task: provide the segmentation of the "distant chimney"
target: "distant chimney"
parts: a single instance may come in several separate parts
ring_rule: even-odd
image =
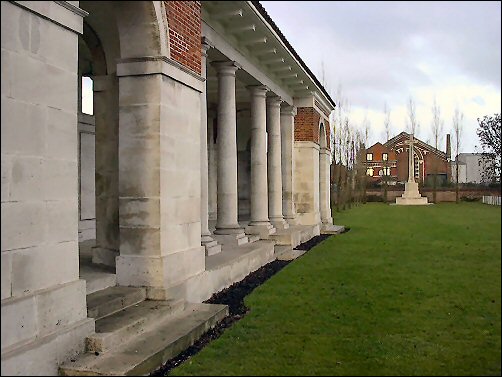
[[[451,147],[450,134],[447,134],[446,137],[446,155],[447,161],[450,161],[451,159]]]

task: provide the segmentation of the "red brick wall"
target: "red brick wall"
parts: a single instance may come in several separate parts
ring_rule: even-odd
[[[171,58],[198,74],[201,74],[201,5],[200,1],[165,1],[169,30],[169,38]]]
[[[395,151],[386,147],[380,143],[378,143],[367,149],[364,155],[365,160],[368,152],[373,154],[373,158],[370,162],[380,164],[377,166],[373,166],[374,169],[373,180],[377,181],[383,178],[379,175],[379,171],[384,167],[383,157],[383,153],[387,153],[389,162],[387,166],[396,161],[396,155]],[[397,177],[398,173],[399,164],[397,162],[397,167],[391,167],[390,173],[392,177]]]
[[[319,128],[320,116],[317,112],[313,107],[298,107],[297,110],[297,114],[295,117],[295,125],[294,129],[295,137],[295,141],[311,141],[319,143]],[[329,122],[325,122],[325,125],[327,133],[327,143],[329,149],[329,142],[330,144],[329,135]]]

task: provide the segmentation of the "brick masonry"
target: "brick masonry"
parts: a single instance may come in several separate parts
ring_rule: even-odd
[[[319,143],[319,128],[320,114],[312,107],[298,107],[297,110],[297,114],[295,117],[295,125],[294,129],[295,137],[295,141],[311,141]],[[326,134],[326,138],[328,149],[330,145],[330,125],[328,121],[325,121]]]
[[[165,1],[165,5],[169,28],[169,38],[171,58],[199,75],[201,74],[201,5],[200,1]]]

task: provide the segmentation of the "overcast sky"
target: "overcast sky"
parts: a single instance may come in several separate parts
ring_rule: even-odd
[[[292,45],[312,71],[321,79],[321,66],[324,61],[326,88],[337,104],[337,88],[341,86],[341,93],[350,103],[350,115],[356,124],[361,125],[366,114],[371,124],[370,145],[377,141],[384,141],[383,124],[383,111],[385,101],[391,110],[392,137],[402,131],[406,131],[406,103],[412,95],[417,108],[417,117],[420,124],[418,136],[421,140],[432,143],[430,127],[432,101],[436,95],[445,123],[445,133],[451,132],[454,108],[458,104],[464,116],[461,152],[474,152],[479,142],[476,134],[477,118],[501,112],[501,2],[301,2],[263,1],[261,3]],[[445,137],[439,149],[444,151]]]

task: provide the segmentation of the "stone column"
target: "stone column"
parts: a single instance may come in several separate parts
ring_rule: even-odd
[[[208,225],[208,161],[207,138],[207,103],[206,99],[207,85],[207,80],[204,84],[204,91],[200,94],[201,102],[201,116],[200,139],[201,183],[201,245],[205,247],[205,251],[206,255],[212,255],[221,252],[221,246],[212,237]],[[207,78],[207,71],[206,67],[207,57],[207,50],[211,47],[207,40],[203,37],[202,46],[202,51],[201,74],[203,78]]]
[[[287,106],[281,109],[281,155],[282,177],[282,205],[284,218],[288,224],[293,225],[297,223],[296,217],[296,213],[293,200],[293,155],[294,133],[294,117],[296,114],[296,107],[292,106]]]
[[[208,149],[208,204],[209,220],[215,221],[217,217],[217,151],[216,134],[214,125],[214,121],[216,118],[216,114],[212,114],[212,111],[208,111],[208,133],[207,137]]]
[[[218,201],[217,212],[217,220],[216,229],[214,233],[217,240],[221,243],[236,245],[242,244],[248,241],[243,229],[238,225],[238,204],[237,181],[237,151],[236,128],[235,76],[237,69],[240,68],[234,61],[228,61],[224,62],[213,62],[212,65],[216,68],[218,79],[218,105],[217,116],[218,126],[217,130],[218,136],[218,163],[217,196]]]
[[[92,261],[95,263],[115,267],[116,258],[119,254],[120,243],[119,228],[119,168],[118,164],[119,146],[119,116],[118,93],[118,78],[114,75],[92,76],[93,82],[94,96],[93,105],[95,120],[95,153],[96,223],[96,245],[93,249]]]
[[[267,98],[267,120],[268,142],[268,154],[267,158],[268,166],[268,180],[269,218],[273,226],[280,229],[285,229],[289,227],[288,223],[284,219],[282,213],[282,186],[281,151],[281,139],[280,116],[280,106],[282,101],[280,97],[276,96]]]
[[[330,150],[324,147],[321,147],[319,153],[319,198],[320,208],[321,222],[324,224],[332,224],[333,222],[331,215],[330,204],[330,169],[329,171],[330,163]]]
[[[245,231],[252,234],[259,234],[264,237],[276,232],[275,228],[271,225],[268,216],[268,196],[267,173],[267,151],[266,128],[266,93],[269,89],[264,86],[250,86],[249,89],[251,96],[251,165],[250,188],[250,203],[251,207],[250,216],[251,221]]]

